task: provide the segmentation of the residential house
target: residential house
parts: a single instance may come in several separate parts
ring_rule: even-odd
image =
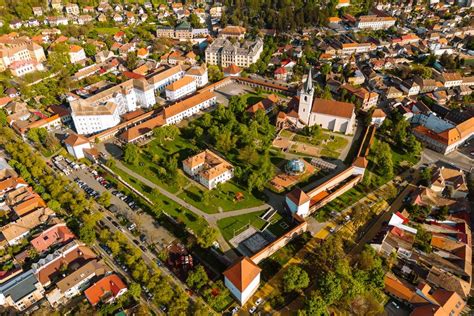
[[[74,64],[77,63],[79,63],[85,60],[86,59],[86,55],[84,50],[81,46],[75,45],[70,45],[69,48],[69,52],[70,62]]]
[[[0,284],[0,305],[4,307],[11,307],[15,309],[19,312],[21,312],[27,309],[39,301],[44,297],[44,289],[36,277],[31,269],[16,276],[4,283]]]
[[[115,274],[111,274],[102,278],[84,291],[84,293],[89,302],[92,306],[96,306],[98,303],[102,303],[106,304],[110,303],[114,301],[119,297],[126,293],[127,289],[126,285],[119,276]]]

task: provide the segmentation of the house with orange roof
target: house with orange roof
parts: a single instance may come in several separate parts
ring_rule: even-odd
[[[380,126],[381,126],[386,117],[386,116],[385,112],[381,109],[380,108],[376,108],[373,112],[371,118],[371,123],[379,127]]]
[[[126,293],[127,289],[126,285],[119,276],[115,274],[111,274],[104,277],[85,290],[84,294],[92,306],[96,306],[99,302],[106,304],[110,303],[114,301],[119,297]]]
[[[86,59],[86,55],[84,50],[81,46],[75,45],[70,45],[69,48],[69,52],[70,62],[74,64],[77,63],[78,63]]]
[[[63,141],[66,146],[67,151],[77,159],[79,159],[84,158],[84,154],[83,150],[86,149],[90,149],[91,147],[89,140],[85,137],[81,135],[72,133]]]
[[[298,188],[295,188],[285,196],[286,205],[287,205],[289,209],[292,213],[297,214],[304,217],[308,215],[310,211],[309,212],[310,202],[311,198],[302,190]]]
[[[147,58],[149,56],[149,52],[148,49],[143,47],[144,48],[139,48],[137,51],[137,57],[143,59]]]
[[[436,192],[441,196],[448,187],[451,192],[451,197],[455,199],[462,199],[466,198],[469,192],[464,172],[462,170],[445,166],[438,167],[433,174],[431,181],[430,189]]]
[[[241,75],[242,69],[236,65],[234,64],[232,64],[227,67],[223,69],[224,76],[227,77],[237,77]]]
[[[200,66],[194,66],[189,69],[186,73],[185,76],[189,76],[193,78],[196,82],[198,88],[202,87],[208,84],[208,71],[205,63]]]
[[[336,6],[336,9],[338,9],[350,6],[350,0],[339,0]]]
[[[224,284],[238,301],[240,305],[244,305],[258,289],[260,282],[260,278],[261,268],[250,259],[248,257],[244,257],[223,272],[224,278]]]
[[[206,150],[198,154],[190,157],[183,161],[183,170],[189,175],[199,182],[209,190],[215,188],[218,184],[227,182],[229,180],[234,176],[234,167],[228,162],[216,154],[209,150]]]
[[[264,99],[250,106],[246,109],[247,112],[254,115],[259,110],[264,111],[266,115],[267,114],[271,112],[275,107],[279,101],[279,97],[278,96],[274,94],[270,94]]]
[[[445,155],[455,150],[474,136],[474,117],[472,117],[467,120],[453,127],[448,127],[450,123],[446,124],[447,128],[441,131],[429,127],[424,124],[416,126],[413,130],[413,134],[429,148],[442,153]]]

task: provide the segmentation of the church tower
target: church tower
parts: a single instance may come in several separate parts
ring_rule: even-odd
[[[312,72],[310,67],[307,79],[302,88],[298,93],[300,99],[299,102],[298,113],[300,120],[304,122],[307,126],[309,123],[309,121],[313,102],[314,90],[312,79]]]

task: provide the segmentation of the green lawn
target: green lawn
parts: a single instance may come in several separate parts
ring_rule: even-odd
[[[203,200],[203,196],[205,189],[193,184],[183,190],[178,196],[182,199],[205,212],[211,214],[219,212],[219,207],[223,212],[228,211],[259,206],[263,204],[263,202],[252,194],[246,191],[233,182],[229,181],[220,185],[219,189],[215,189],[211,190],[209,200],[206,204]],[[243,192],[244,198],[238,201],[235,198],[238,192]]]
[[[260,95],[253,93],[248,93],[241,96],[244,101],[245,101],[247,105],[251,105],[255,104],[260,101],[264,99],[265,97],[264,95]]]
[[[96,27],[95,30],[100,34],[113,35],[119,31],[121,30],[117,27]]]
[[[243,227],[249,224],[259,230],[263,229],[268,223],[259,217],[266,213],[266,210],[262,211],[254,212],[232,217],[222,219],[217,222],[217,224],[222,234],[227,241],[233,238],[235,233],[237,234],[243,232]],[[282,217],[279,213],[275,213],[271,219],[270,224],[267,228],[275,237],[279,237],[286,231],[290,228],[291,224],[289,221]]]
[[[186,227],[191,229],[195,232],[201,231],[204,227],[208,225],[206,221],[202,218],[163,195],[154,195],[152,188],[144,184],[140,181],[115,167],[113,171],[129,184],[142,193],[154,203],[155,207],[158,205],[159,209],[151,208],[154,214],[159,215],[160,211],[164,211],[178,222],[184,224]]]
[[[238,233],[242,232],[242,227],[248,224],[252,225],[257,229],[261,229],[265,226],[266,222],[259,217],[266,211],[257,211],[259,212],[254,212],[232,217],[222,219],[217,222],[217,224],[223,236],[227,240],[231,240],[234,236],[234,232]]]
[[[295,134],[292,140],[295,141],[312,145],[317,146],[321,148],[321,153],[320,151],[321,156],[332,158],[338,158],[342,149],[348,144],[348,140],[343,137],[333,135],[322,132],[316,137],[311,138],[303,135]],[[326,140],[326,143],[321,143]],[[287,132],[290,134],[292,132]]]
[[[286,138],[290,138],[295,134],[290,131],[286,130],[282,130],[280,133],[281,136]]]

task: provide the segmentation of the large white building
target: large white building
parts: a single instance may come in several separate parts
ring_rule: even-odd
[[[197,87],[199,88],[204,86],[208,84],[208,72],[207,68],[205,64],[201,65],[203,66],[195,66],[191,68],[186,72],[185,76],[189,76],[195,79]]]
[[[186,74],[182,65],[177,65],[153,76],[147,80],[149,84],[153,86],[153,88],[157,93],[161,93],[165,88],[165,87],[174,82],[182,78]]]
[[[308,77],[305,83],[298,92],[299,98],[298,112],[299,120],[308,126],[318,125],[325,129],[346,134],[353,134],[355,122],[355,109],[354,105],[350,103],[324,99],[314,98],[314,89],[312,81],[312,73],[310,69]]]
[[[170,101],[174,101],[180,99],[185,96],[196,92],[197,88],[196,81],[190,76],[186,76],[172,83],[165,88],[166,99]]]
[[[164,114],[165,124],[176,124],[185,119],[194,115],[198,114],[199,112],[216,104],[216,96],[213,92],[209,91],[204,91],[177,103],[170,106],[164,109]]]
[[[190,157],[183,161],[183,168],[186,173],[200,182],[204,186],[209,189],[215,188],[218,184],[226,182],[232,178],[234,174],[234,169],[232,165],[208,149],[198,154]]]
[[[70,97],[69,101],[71,108],[71,115],[78,134],[90,134],[98,132],[114,126],[120,123],[120,115],[135,110],[137,106],[149,108],[156,103],[153,85],[149,83],[146,79],[131,79],[86,98],[76,97]]]
[[[227,269],[224,273],[224,282],[225,286],[229,289],[233,296],[239,301],[240,305],[244,305],[249,299],[257,290],[259,286],[260,282],[260,274],[261,270],[252,260],[247,257],[243,257],[242,259]]]
[[[17,62],[21,62],[30,61],[40,63],[46,60],[43,48],[39,45],[33,42],[27,37],[19,37],[8,35],[0,36],[0,72],[6,70],[12,63]]]
[[[213,65],[218,65],[222,67],[227,67],[234,63],[237,66],[246,68],[257,62],[263,50],[263,43],[262,39],[258,38],[254,41],[246,41],[242,43],[238,42],[233,43],[229,40],[225,38],[217,38],[213,43],[208,46],[205,52],[205,58],[207,63]]]

